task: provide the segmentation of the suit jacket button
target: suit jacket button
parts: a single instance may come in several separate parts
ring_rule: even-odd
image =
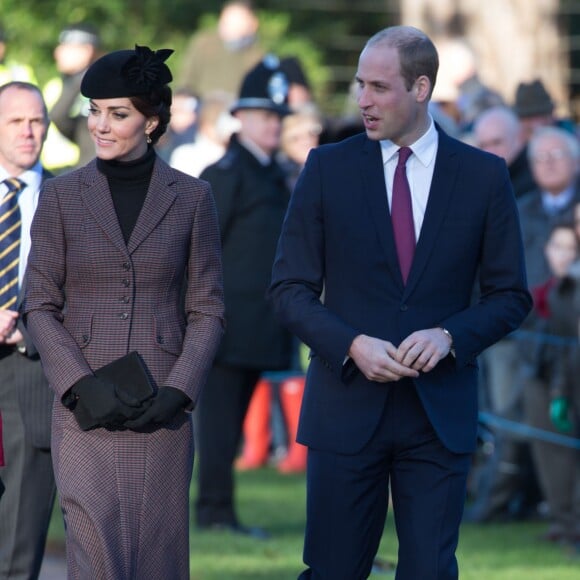
[[[121,320],[125,320],[128,319],[129,316],[128,313],[124,312],[126,313],[121,313],[119,316],[119,317]]]
[[[131,268],[131,264],[129,262],[125,262],[124,264],[123,262],[123,269],[127,271],[129,271]]]
[[[130,285],[130,280],[128,279],[123,279],[122,283],[124,287],[129,287]]]
[[[128,304],[130,299],[129,298],[128,296],[124,296],[120,298],[120,302],[124,304]]]

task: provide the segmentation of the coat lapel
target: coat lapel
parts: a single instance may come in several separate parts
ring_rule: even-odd
[[[443,132],[439,130],[439,142],[434,172],[424,219],[407,284],[404,287],[398,261],[388,203],[383,166],[379,143],[367,139],[362,149],[361,162],[361,169],[364,186],[365,196],[380,243],[385,253],[392,276],[404,290],[404,294],[408,295],[419,280],[422,273],[435,246],[436,237],[447,211],[451,198],[457,177],[458,163],[453,141]]]
[[[394,236],[390,216],[385,180],[384,170],[379,142],[366,139],[362,149],[361,162],[361,171],[363,183],[364,198],[369,206],[370,214],[382,248],[387,257],[388,265],[394,280],[397,280],[402,288],[403,284],[395,247]]]
[[[85,187],[82,193],[83,201],[88,210],[106,235],[111,241],[123,254],[127,254],[127,250],[119,224],[112,200],[107,180],[105,176],[96,169],[96,161],[92,161],[87,167],[85,179]]]
[[[94,161],[88,166],[85,181],[85,188],[82,194],[84,202],[88,210],[106,235],[117,248],[125,254],[134,252],[161,220],[175,200],[176,194],[170,186],[177,180],[168,165],[158,159],[155,163],[148,192],[142,209],[128,243],[125,243],[112,200],[106,177],[97,170]]]
[[[446,214],[452,195],[457,177],[458,161],[452,139],[439,130],[439,142],[434,171],[425,214],[412,265],[404,294],[409,294],[420,278],[422,272],[431,254],[435,249],[435,243],[437,235]]]
[[[130,238],[127,246],[129,253],[133,253],[137,248],[147,237],[163,218],[175,200],[177,194],[175,188],[170,186],[176,182],[175,175],[166,163],[158,159],[155,163],[148,192],[143,206]]]

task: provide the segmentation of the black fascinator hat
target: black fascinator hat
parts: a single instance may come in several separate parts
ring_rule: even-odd
[[[161,49],[153,52],[149,47],[136,45],[134,50],[123,50],[115,51],[105,55],[97,60],[88,68],[81,82],[81,92],[85,97],[93,99],[102,99],[148,95],[153,91],[161,89],[172,81],[172,74],[165,62],[174,51],[170,49]]]

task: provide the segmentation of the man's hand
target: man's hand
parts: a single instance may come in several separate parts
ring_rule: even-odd
[[[414,370],[424,372],[429,372],[444,358],[449,354],[452,346],[450,337],[440,328],[433,328],[424,330],[416,331],[403,340],[392,357],[401,364]]]
[[[405,377],[416,378],[419,374],[417,371],[403,364],[395,358],[397,350],[392,343],[376,338],[371,337],[364,335],[358,335],[354,340],[348,353],[357,366],[367,379],[378,382],[388,382],[397,381]]]
[[[11,340],[12,336],[16,330],[16,325],[18,318],[18,312],[10,310],[0,310],[0,344],[14,344],[19,341],[8,342]]]
[[[18,344],[24,340],[24,338],[20,330],[19,330],[15,327],[10,335],[6,338],[5,343],[5,344],[10,345],[14,345]]]

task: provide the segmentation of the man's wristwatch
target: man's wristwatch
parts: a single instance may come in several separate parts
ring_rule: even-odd
[[[448,338],[449,338],[450,342],[450,349],[449,351],[452,356],[455,357],[455,351],[453,337],[451,333],[445,328],[443,327],[439,327]]]

